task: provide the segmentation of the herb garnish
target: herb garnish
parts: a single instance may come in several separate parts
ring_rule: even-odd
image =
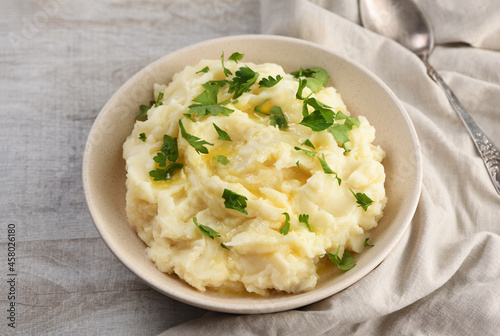
[[[194,116],[199,117],[204,116],[209,114],[215,116],[221,114],[226,116],[233,112],[233,110],[224,106],[227,103],[225,102],[218,103],[218,91],[220,86],[226,84],[221,82],[213,81],[209,81],[201,86],[206,89],[193,100],[199,104],[193,104],[189,106],[189,110],[187,116],[190,117]]]
[[[277,75],[274,79],[271,75],[267,77],[269,78],[262,78],[259,82],[259,87],[264,87],[268,88],[272,87],[278,83],[282,78],[280,75]]]
[[[229,86],[228,93],[234,93],[233,99],[237,99],[239,97],[244,93],[250,91],[250,87],[255,83],[259,76],[259,73],[254,71],[247,66],[243,67],[240,67],[238,71],[235,72],[235,75],[231,81],[229,81]]]
[[[150,101],[150,105],[149,106],[145,105],[140,105],[140,114],[136,116],[137,121],[138,120],[147,119],[147,113],[152,106],[157,107],[163,105],[162,100],[164,96],[164,93],[159,91],[156,101]]]
[[[313,148],[314,150],[315,148],[315,147],[309,139],[307,139],[302,143],[300,144],[303,145]]]
[[[225,201],[224,204],[226,208],[232,209],[236,210],[245,214],[248,214],[246,210],[247,204],[247,197],[238,194],[228,189],[224,189],[222,197],[223,197]]]
[[[294,149],[298,151],[302,151],[308,156],[313,157],[317,154],[316,152],[301,148],[297,146],[295,146]]]
[[[204,146],[207,145],[213,146],[213,144],[199,138],[186,132],[181,120],[179,118],[179,124],[182,136],[196,151],[198,153],[208,154],[208,149]]]
[[[149,174],[153,179],[155,181],[165,180],[169,180],[171,179],[171,175],[175,169],[176,170],[180,169],[184,166],[183,165],[182,163],[172,163],[165,168],[166,169],[158,168],[149,172]]]
[[[220,163],[224,165],[227,165],[229,162],[228,158],[226,156],[222,155],[217,155],[212,158],[214,159]]]
[[[163,143],[160,150],[153,159],[157,163],[160,168],[150,171],[149,174],[153,179],[155,181],[166,180],[170,180],[174,170],[182,169],[183,165],[182,163],[176,163],[179,155],[178,150],[177,138],[172,137],[166,134],[165,134],[163,138]],[[172,163],[167,166],[167,159],[172,162]]]
[[[285,215],[285,222],[279,231],[282,235],[287,235],[290,229],[290,217],[288,213],[286,212],[284,212],[283,215]]]
[[[206,73],[210,70],[208,66],[205,66],[204,68],[196,72],[195,74],[202,73]]]
[[[305,69],[299,68],[301,69],[290,74],[296,78],[305,77],[305,81],[306,85],[310,88],[312,92],[316,92],[326,86],[330,78],[330,77],[327,71],[320,67],[315,67],[311,69]]]
[[[368,197],[365,193],[355,193],[350,187],[349,189],[356,199],[358,206],[362,207],[364,211],[367,211],[368,206],[370,206],[373,202],[373,200]]]
[[[277,126],[282,130],[288,128],[288,124],[280,106],[274,106],[270,111],[270,124],[273,126]]]
[[[368,242],[369,238],[366,238],[364,242],[364,247],[371,247],[375,246],[373,244],[369,244]]]
[[[307,214],[300,214],[299,217],[299,222],[304,223],[307,227],[310,232],[314,232],[311,227],[308,221],[309,219],[309,215]]]
[[[317,157],[320,162],[322,167],[325,174],[334,174],[336,179],[337,179],[339,186],[341,185],[341,181],[342,181],[338,176],[338,174],[330,168],[327,162],[326,162],[324,154],[322,154],[322,158],[318,157]]]
[[[239,52],[234,52],[228,59],[228,60],[235,61],[237,63],[243,58],[244,54],[238,53]]]
[[[145,142],[147,139],[146,134],[144,133],[140,133],[138,138],[142,141]]]
[[[219,136],[218,139],[225,141],[232,141],[232,140],[228,134],[228,133],[223,130],[214,123],[213,124],[213,125],[217,132]]]
[[[345,251],[341,259],[338,255],[340,249],[340,245],[339,245],[336,254],[328,253],[327,254],[331,262],[335,264],[338,268],[344,271],[347,271],[353,268],[356,264],[354,260],[354,258],[349,252]]]
[[[193,221],[194,223],[198,228],[201,232],[212,239],[213,239],[216,237],[220,237],[220,235],[218,232],[207,226],[202,224],[199,224],[196,217],[193,217]]]

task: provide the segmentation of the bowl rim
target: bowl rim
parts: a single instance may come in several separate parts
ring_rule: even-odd
[[[384,260],[401,240],[403,235],[410,225],[418,204],[421,191],[423,174],[422,167],[422,153],[416,130],[406,109],[393,92],[382,80],[371,71],[362,65],[350,59],[345,58],[328,48],[313,42],[292,37],[261,34],[246,34],[221,37],[208,40],[190,45],[176,50],[161,57],[144,67],[123,83],[120,87],[109,99],[98,114],[88,134],[82,162],[82,178],[85,197],[88,209],[95,227],[108,248],[124,266],[146,284],[157,291],[174,299],[197,307],[220,312],[243,314],[252,314],[276,312],[298,308],[327,298],[354,284],[373,270]],[[91,163],[89,157],[92,149],[89,143],[96,132],[100,121],[104,116],[103,112],[110,108],[118,97],[139,78],[143,76],[151,68],[163,63],[167,60],[176,56],[214,43],[236,41],[275,41],[299,44],[305,47],[320,49],[359,69],[377,83],[389,96],[399,110],[408,128],[414,148],[416,173],[415,175],[414,188],[404,220],[404,224],[400,226],[390,244],[383,249],[383,253],[376,254],[361,271],[341,282],[318,291],[313,290],[302,294],[292,294],[285,300],[280,301],[270,307],[270,302],[250,307],[239,303],[235,300],[222,304],[213,302],[208,298],[193,297],[167,289],[159,283],[144,278],[133,263],[116,252],[116,244],[111,237],[106,234],[98,217],[98,206],[92,196],[90,184],[91,176]]]

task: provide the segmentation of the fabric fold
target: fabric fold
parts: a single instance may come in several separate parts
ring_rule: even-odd
[[[417,57],[395,42],[367,30],[358,23],[358,3],[333,0],[261,0],[262,33],[296,37],[317,43],[348,59],[355,61],[376,74],[390,87],[404,104],[417,131],[422,146],[424,167],[423,189],[418,207],[410,227],[394,250],[378,267],[352,286],[329,298],[297,310],[265,315],[233,315],[212,313],[166,331],[160,335],[329,335],[497,335],[500,325],[500,197],[495,191],[484,166],[467,132],[441,90],[427,75],[425,68]],[[430,0],[421,0],[416,3],[428,13],[436,33],[437,47],[430,60],[454,90],[461,101],[495,143],[500,146],[500,68],[500,3],[486,2],[479,6],[472,0],[435,2]]]

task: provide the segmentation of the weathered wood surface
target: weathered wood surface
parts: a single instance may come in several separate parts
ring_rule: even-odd
[[[81,1],[69,0],[0,0],[0,211],[1,215],[0,260],[0,334],[39,335],[154,335],[169,327],[202,315],[205,311],[175,301],[149,288],[125,268],[111,253],[100,238],[91,221],[84,198],[81,179],[81,162],[86,138],[94,120],[102,106],[123,83],[140,69],[163,55],[196,42],[227,35],[260,33],[259,2],[255,0],[184,1],[124,0]],[[15,224],[16,329],[7,326],[7,311],[10,301],[7,297],[9,291],[7,258],[8,244],[8,224]]]

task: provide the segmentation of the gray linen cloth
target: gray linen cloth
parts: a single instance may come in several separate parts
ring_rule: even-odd
[[[364,29],[359,23],[358,2],[351,0],[261,0],[262,33],[291,36],[315,42],[367,67],[389,85],[406,107],[415,126],[422,146],[424,167],[423,188],[417,211],[409,229],[398,245],[382,264],[354,285],[327,299],[300,309],[280,313],[257,315],[236,315],[212,313],[166,331],[160,335],[442,335],[500,335],[500,198],[492,184],[468,134],[439,87],[429,79],[424,66],[416,56],[395,42]],[[469,111],[496,144],[500,146],[500,2],[468,0],[419,0],[418,4],[428,15],[435,31],[437,45],[430,60]]]

